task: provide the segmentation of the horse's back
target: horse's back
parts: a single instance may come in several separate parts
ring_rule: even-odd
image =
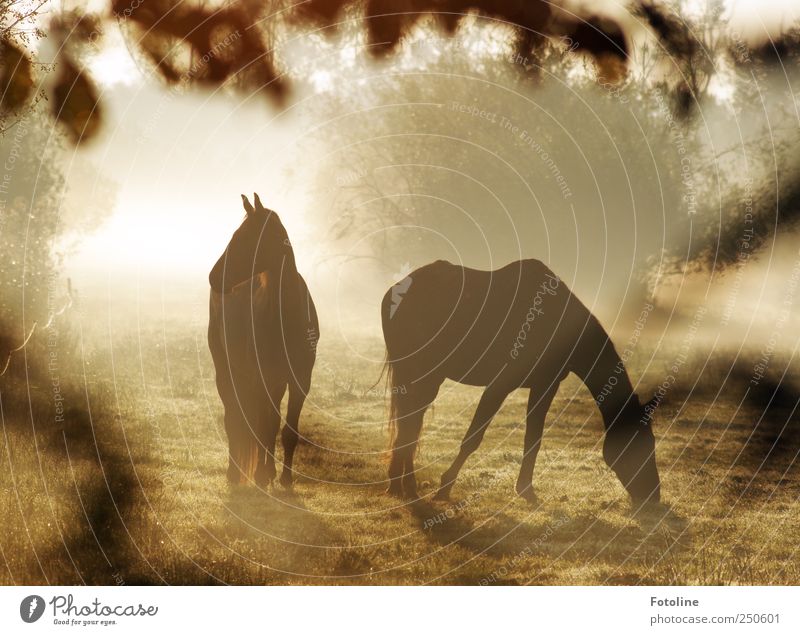
[[[544,263],[532,259],[513,262],[497,270],[485,271],[460,266],[444,261],[437,261],[412,272],[405,283],[405,293],[399,301],[391,289],[384,299],[384,333],[390,360],[406,360],[406,366],[415,365],[445,377],[476,385],[487,385],[501,375],[526,376],[537,363],[553,364],[568,356],[565,346],[579,334],[579,325],[591,315],[565,285]],[[387,297],[389,307],[394,309],[392,317],[387,319]]]

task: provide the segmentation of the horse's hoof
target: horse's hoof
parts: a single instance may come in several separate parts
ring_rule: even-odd
[[[402,487],[400,483],[391,483],[385,491],[387,495],[399,498],[403,498],[403,491]]]
[[[416,500],[419,498],[416,479],[413,474],[407,474],[401,479],[401,483],[403,490],[403,497],[408,500]]]
[[[432,500],[436,501],[447,502],[450,500],[450,493],[449,489],[441,488],[434,495]]]
[[[293,479],[291,473],[283,473],[279,480],[281,486],[290,491],[293,487]]]
[[[229,485],[233,486],[243,484],[243,476],[241,472],[236,465],[230,465],[226,472],[226,479]]]
[[[274,479],[275,474],[269,472],[265,469],[263,470],[257,469],[254,476],[254,481],[257,486],[263,488],[267,488],[271,484]]]
[[[517,493],[518,495],[529,504],[534,504],[538,502],[538,498],[535,493],[532,486],[519,490],[518,488]]]

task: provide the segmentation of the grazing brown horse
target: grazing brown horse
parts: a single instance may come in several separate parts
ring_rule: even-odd
[[[532,483],[535,460],[540,447],[545,416],[561,382],[571,371],[583,380],[600,408],[606,432],[602,456],[635,501],[659,501],[660,483],[654,454],[655,443],[650,421],[655,405],[639,403],[621,359],[600,323],[555,274],[537,260],[516,261],[496,271],[478,271],[439,260],[416,270],[389,290],[382,300],[382,320],[391,390],[390,423],[393,434],[388,493],[416,497],[414,458],[425,412],[446,378],[470,385],[486,387],[454,463],[444,472],[436,498],[447,498],[464,462],[478,448],[489,424],[509,393],[518,388],[529,388],[524,453],[515,491],[527,500],[535,500]]]
[[[217,388],[224,407],[224,420],[229,446],[228,482],[243,483],[253,479],[261,486],[270,483],[276,475],[274,451],[281,418],[280,405],[287,388],[289,393],[286,420],[281,436],[284,453],[284,463],[280,483],[289,488],[292,483],[292,464],[299,433],[299,416],[310,386],[319,335],[318,320],[314,304],[303,277],[297,272],[293,250],[284,227],[276,213],[263,207],[257,193],[253,205],[242,195],[246,217],[210,273],[210,311],[208,341],[215,367]]]

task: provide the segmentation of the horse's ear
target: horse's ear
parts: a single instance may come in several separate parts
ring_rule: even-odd
[[[256,210],[260,211],[264,211],[264,208],[257,193],[254,193],[254,201]]]
[[[243,202],[243,206],[247,214],[250,215],[254,210],[253,206],[252,205],[244,194],[241,194],[242,202]]]

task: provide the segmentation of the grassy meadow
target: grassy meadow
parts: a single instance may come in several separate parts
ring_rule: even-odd
[[[634,514],[623,489],[601,458],[602,424],[589,394],[577,381],[566,381],[549,414],[534,479],[538,503],[527,505],[512,492],[521,457],[526,392],[513,393],[492,424],[480,449],[467,464],[448,504],[429,500],[439,476],[454,456],[481,391],[447,382],[426,421],[418,464],[421,501],[405,502],[385,496],[386,406],[382,385],[374,388],[383,354],[380,338],[338,340],[322,335],[313,391],[301,418],[302,440],[296,455],[297,482],[293,491],[229,485],[225,482],[226,444],[205,336],[205,305],[198,298],[190,320],[145,319],[134,311],[108,312],[85,304],[78,318],[28,349],[27,368],[18,361],[0,385],[3,428],[0,453],[0,582],[4,584],[548,584],[797,584],[800,580],[797,445],[784,424],[792,413],[779,405],[767,411],[734,390],[696,387],[688,401],[676,385],[661,409],[655,428],[664,505]],[[661,370],[655,361],[644,370],[633,359],[630,373],[655,387]]]

